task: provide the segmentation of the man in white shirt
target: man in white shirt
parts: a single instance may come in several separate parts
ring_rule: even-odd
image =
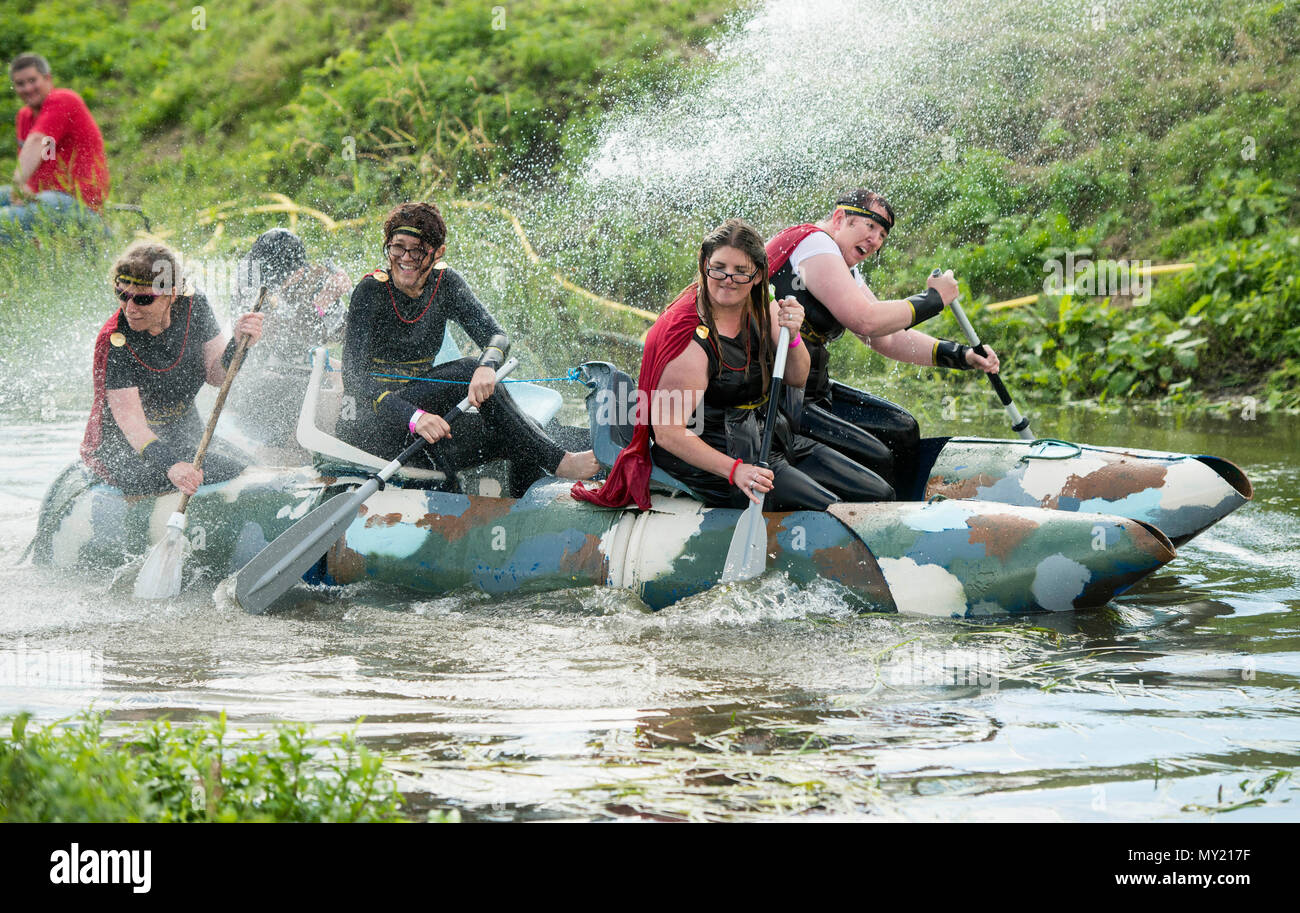
[[[906,410],[888,401],[831,381],[827,345],[848,330],[880,354],[906,363],[998,372],[1000,362],[993,351],[982,357],[965,345],[936,338],[913,328],[938,313],[957,296],[958,287],[951,271],[927,279],[927,291],[906,299],[881,300],[868,288],[859,271],[859,264],[882,248],[894,223],[894,211],[880,195],[860,188],[840,196],[831,212],[819,222],[786,228],[767,243],[769,267],[778,299],[793,295],[806,310],[801,339],[808,345],[812,364],[798,421],[799,433],[827,444],[889,480],[900,498],[907,498],[913,488],[920,434],[915,420]]]

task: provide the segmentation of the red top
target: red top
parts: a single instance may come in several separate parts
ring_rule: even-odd
[[[37,132],[53,139],[54,155],[52,159],[44,157],[29,181],[28,188],[33,193],[51,190],[60,191],[79,198],[85,205],[97,210],[101,208],[109,188],[109,177],[102,137],[98,127],[81,97],[72,90],[56,88],[51,91],[38,112],[25,105],[18,110],[15,127],[20,148],[30,133]]]
[[[648,407],[666,366],[685,350],[696,328],[701,322],[696,309],[697,286],[692,284],[662,313],[647,335],[638,383],[638,407],[634,416],[635,427],[632,441],[620,452],[604,484],[596,490],[587,490],[580,481],[570,489],[575,498],[606,507],[622,507],[632,500],[643,510],[650,508],[649,481],[653,467],[650,455],[650,429]]]

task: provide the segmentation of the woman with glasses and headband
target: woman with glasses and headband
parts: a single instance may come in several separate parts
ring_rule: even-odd
[[[600,469],[592,451],[568,452],[548,437],[537,423],[523,413],[506,390],[496,388],[495,371],[506,359],[510,344],[503,330],[475,296],[463,278],[443,262],[447,229],[438,209],[430,203],[400,203],[389,213],[384,226],[384,252],[389,265],[365,276],[353,290],[346,320],[343,360],[345,394],[355,407],[355,421],[340,422],[340,435],[354,445],[389,460],[397,455],[417,433],[431,443],[450,438],[450,458],[455,467],[470,467],[492,459],[510,459],[513,488],[518,491],[546,473],[572,479],[590,478]],[[482,357],[460,359],[433,366],[449,320],[456,323],[483,349]],[[452,430],[441,416],[466,395],[480,413],[463,417]]]
[[[574,485],[574,496],[606,506],[622,506],[632,499],[643,509],[650,507],[648,485],[652,462],[683,483],[706,505],[740,507],[764,499],[768,510],[824,509],[837,501],[875,501],[893,498],[893,491],[879,476],[824,445],[794,436],[779,412],[767,468],[758,466],[766,402],[781,326],[791,334],[783,383],[802,388],[811,362],[798,334],[805,312],[793,297],[774,302],[768,292],[768,260],[761,236],[743,220],[731,219],[705,236],[699,253],[697,279],[662,314],[647,337],[639,384],[650,415],[637,415],[633,441],[620,454],[605,486],[593,491]]]
[[[940,312],[957,294],[958,286],[951,272],[928,278],[926,291],[906,299],[881,300],[869,290],[857,267],[882,248],[894,223],[894,211],[881,195],[861,188],[840,196],[830,214],[815,224],[796,225],[780,232],[766,245],[776,294],[793,296],[804,306],[805,320],[801,331],[811,357],[809,378],[798,420],[799,433],[820,441],[879,473],[897,488],[906,487],[916,464],[920,436],[916,421],[906,410],[884,399],[833,383],[830,378],[828,344],[849,330],[882,355],[907,363],[996,372],[1000,364],[991,349],[984,358],[965,345],[939,339],[912,328]]]
[[[194,399],[205,382],[220,386],[237,344],[222,335],[204,294],[184,289],[178,256],[164,244],[140,241],[129,246],[113,265],[111,283],[120,307],[103,326],[95,343],[93,375],[94,401],[81,448],[82,458],[96,473],[128,494],[156,494],[175,488],[192,495],[201,483],[225,481],[241,473],[249,461],[245,455],[225,443],[213,440],[201,471],[191,464],[204,429]],[[263,315],[248,313],[235,320],[235,335],[248,335],[251,345],[261,338]]]

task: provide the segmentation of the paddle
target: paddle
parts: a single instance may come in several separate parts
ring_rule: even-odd
[[[1012,422],[1012,430],[1016,431],[1023,440],[1034,440],[1035,436],[1029,427],[1029,419],[1021,415],[997,372],[985,374]],[[958,298],[954,298],[949,307],[973,349],[979,356],[987,356],[987,351],[963,311]],[[940,270],[936,267],[930,275],[935,276],[940,275]]]
[[[262,614],[282,594],[286,591],[342,537],[355,518],[363,503],[400,468],[428,444],[421,436],[356,490],[339,494],[317,507],[279,536],[235,574],[234,593],[236,601],[250,614]],[[450,424],[470,407],[466,397],[442,417]],[[516,368],[519,360],[511,358],[497,370],[496,377],[499,382]]]
[[[186,512],[191,495],[183,494],[177,510],[169,518],[164,536],[151,550],[145,560],[135,584],[134,592],[135,598],[152,599],[172,598],[180,594],[185,541]],[[248,335],[241,335],[198,448],[193,464],[196,470],[201,470],[211,440],[231,385],[242,363],[248,344]],[[268,288],[262,286],[258,299],[251,312],[256,313],[263,307]]]
[[[763,573],[766,568],[767,548],[766,522],[763,513],[763,498],[758,502],[751,502],[742,516],[731,541],[720,582],[729,583],[751,579]],[[770,389],[764,433],[757,465],[767,469],[773,430],[776,423],[789,339],[789,328],[781,327]]]

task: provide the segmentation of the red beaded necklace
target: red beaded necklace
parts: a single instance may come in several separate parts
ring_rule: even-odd
[[[392,288],[393,283],[391,277],[388,282],[384,283],[387,288],[394,311],[399,320],[407,324],[412,324],[417,323],[424,317],[436,296],[442,278],[446,268],[438,270],[439,274],[432,293],[424,308],[417,316],[412,319],[408,319],[402,315],[396,303]]]
[[[157,368],[146,363],[123,336],[124,344],[129,353],[145,368],[156,373],[165,373],[175,368],[180,361],[185,351],[189,333],[194,301],[193,296],[190,296],[185,329],[179,353],[173,363],[165,368]],[[119,308],[119,316],[123,310]]]

